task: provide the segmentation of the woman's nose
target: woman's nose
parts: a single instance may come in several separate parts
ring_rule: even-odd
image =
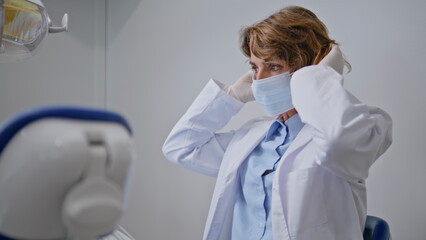
[[[270,77],[270,75],[267,71],[263,70],[259,70],[256,74],[256,80],[258,80]]]

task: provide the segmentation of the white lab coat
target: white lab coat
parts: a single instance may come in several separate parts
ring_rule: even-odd
[[[342,87],[343,77],[330,67],[316,65],[303,68],[294,73],[291,82],[291,87],[293,103],[305,125],[282,157],[277,167],[272,186],[272,203],[271,210],[273,235],[275,240],[363,240],[362,233],[366,216],[366,193],[365,182],[369,168],[375,161],[391,145],[391,130],[392,122],[390,116],[379,108],[366,106]],[[244,104],[223,92],[223,84],[211,79],[194,102],[172,130],[163,147],[164,154],[171,161],[191,170],[217,178],[203,239],[208,240],[230,239],[234,204],[239,180],[238,171],[240,165],[264,137],[275,117],[261,117],[249,121],[236,131],[217,133],[240,109]]]

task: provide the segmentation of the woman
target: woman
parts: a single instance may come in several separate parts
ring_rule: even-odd
[[[366,106],[344,88],[342,73],[345,62],[336,43],[329,38],[325,25],[310,11],[301,7],[286,7],[262,21],[244,29],[241,34],[243,52],[249,59],[253,70],[228,87],[215,80],[210,80],[197,98],[173,129],[162,148],[167,159],[186,168],[217,178],[216,184],[203,239],[234,239],[361,240],[366,216],[366,191],[365,182],[369,168],[382,153],[390,146],[392,121],[389,115],[379,108]],[[256,99],[271,117],[254,118],[236,130],[224,133],[217,133],[241,108],[244,103]]]

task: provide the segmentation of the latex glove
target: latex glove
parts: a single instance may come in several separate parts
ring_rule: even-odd
[[[343,73],[344,63],[344,59],[341,51],[338,45],[334,45],[329,53],[322,59],[318,65],[330,66],[332,68],[337,72],[342,75]]]
[[[226,92],[230,95],[244,103],[255,100],[255,99],[253,95],[251,87],[253,79],[253,72],[254,71],[250,70],[239,78],[235,83],[228,87],[227,86]]]

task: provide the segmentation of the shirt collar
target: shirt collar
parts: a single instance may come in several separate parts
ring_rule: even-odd
[[[266,135],[265,140],[266,141],[272,140],[271,139],[277,130],[280,126],[284,128],[285,128],[284,122],[283,124],[279,119],[278,121],[278,119],[274,121],[271,125]]]
[[[304,125],[301,120],[299,114],[295,114],[284,123],[288,128],[288,134],[290,138],[294,138],[300,131]]]
[[[273,136],[277,130],[280,126],[287,129],[286,130],[286,131],[290,138],[294,138],[298,133],[304,125],[301,121],[299,114],[295,114],[283,123],[281,118],[277,118],[271,125],[265,137],[265,141],[270,141]]]

